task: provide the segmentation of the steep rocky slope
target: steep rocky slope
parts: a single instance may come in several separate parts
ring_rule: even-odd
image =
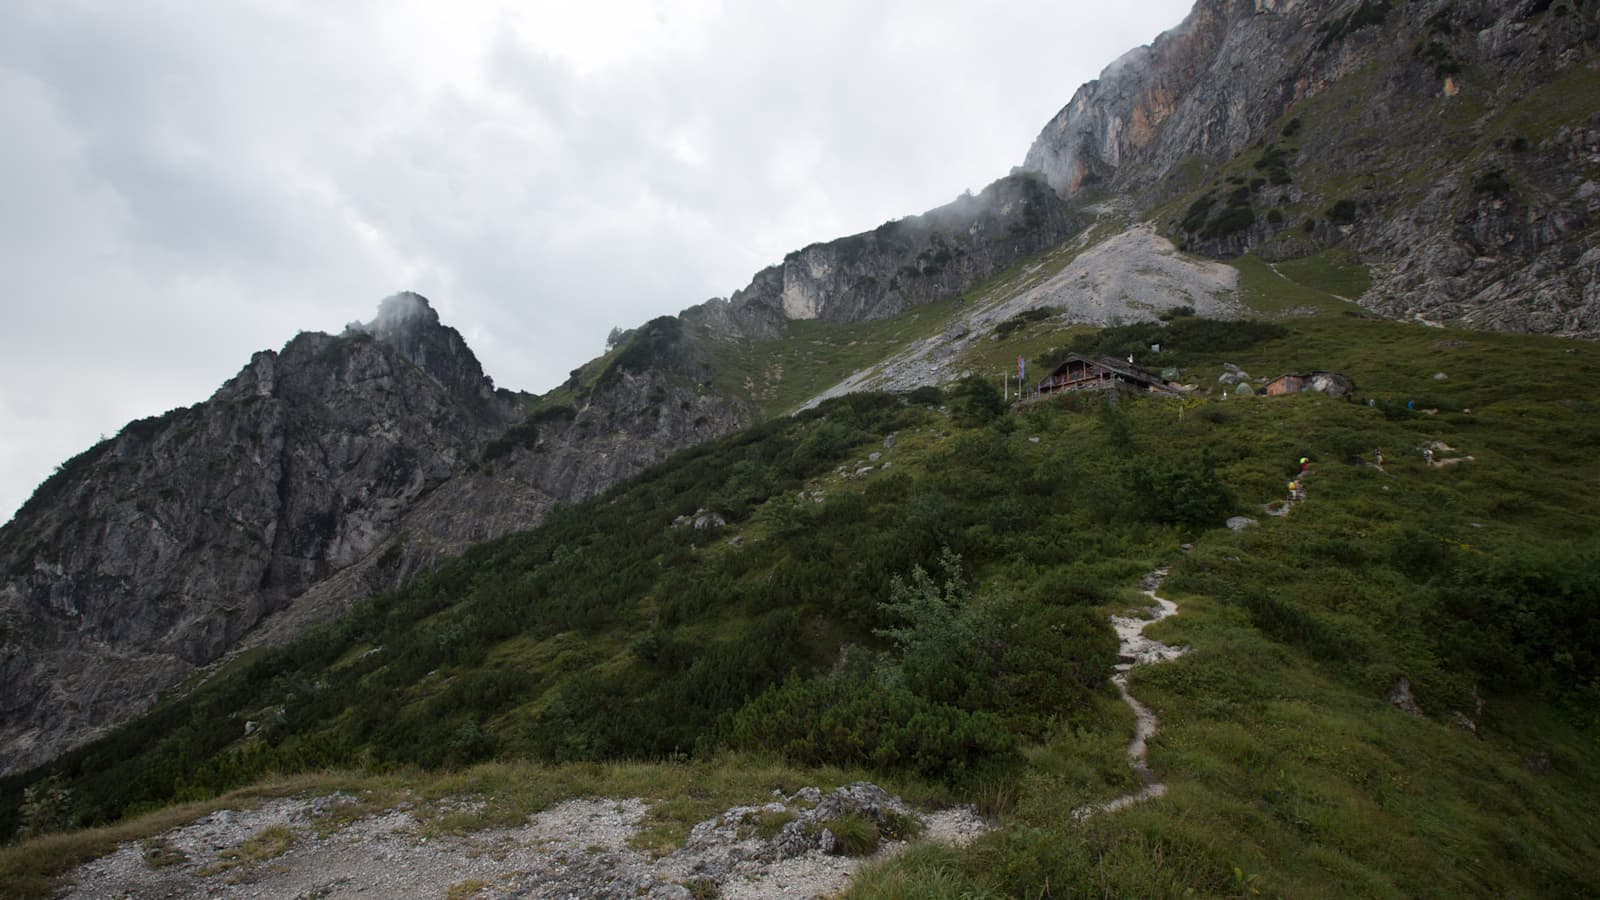
[[[495,389],[460,336],[417,294],[386,299],[372,323],[351,325],[341,336],[303,332],[278,352],[263,351],[205,402],[135,423],[65,464],[0,532],[0,771],[43,761],[150,704],[157,693],[242,644],[282,639],[378,590],[402,584],[449,552],[537,524],[553,504],[586,498],[685,447],[749,423],[747,414],[666,369],[619,370],[537,426],[524,419],[524,399]]]
[[[1377,266],[1376,285],[1362,302],[1390,316],[1420,316],[1503,330],[1600,334],[1600,253],[1594,252],[1600,211],[1600,10],[1592,4],[1544,0],[1201,0],[1181,26],[1116,61],[1048,123],[1027,154],[1023,170],[1040,173],[1064,196],[1104,192],[1134,196],[1140,208],[1161,213],[1165,230],[1192,251],[1225,258],[1253,250],[1281,260],[1343,243]]]
[[[1048,259],[1023,271],[978,302],[964,305],[942,332],[911,343],[875,365],[856,372],[818,394],[807,406],[813,407],[827,399],[859,391],[908,391],[924,385],[948,383],[970,373],[969,359],[994,337],[995,327],[1017,315],[1032,311],[1044,312],[1056,323],[1102,327],[1116,323],[1152,320],[1183,306],[1209,318],[1238,318],[1247,311],[1237,300],[1237,272],[1225,265],[1179,254],[1174,246],[1147,226],[1135,226],[1081,248],[1066,248],[1072,259],[1053,273],[1048,272]]]
[[[292,637],[306,626],[338,614],[377,591],[397,587],[468,546],[534,526],[555,506],[591,497],[686,448],[750,425],[754,419],[747,407],[686,378],[668,366],[655,365],[636,372],[617,368],[607,382],[581,394],[572,405],[548,402],[488,444],[478,462],[432,491],[409,510],[386,542],[358,562],[315,585],[245,639],[245,646],[276,642]]]
[[[1080,229],[1085,222],[1037,176],[1019,172],[992,183],[977,195],[964,195],[952,203],[920,215],[888,222],[871,231],[809,246],[789,254],[782,263],[757,272],[750,284],[726,300],[714,300],[685,312],[685,321],[704,324],[725,337],[774,338],[789,321],[817,319],[852,322],[891,317],[915,305],[956,295],[1027,256],[1053,246]]]
[[[0,532],[0,615],[5,619],[0,712],[0,766],[44,759],[60,746],[147,704],[155,691],[216,658],[265,616],[321,579],[371,553],[418,500],[461,469],[517,411],[509,395],[495,393],[466,344],[416,295],[402,294],[385,301],[376,320],[337,336],[303,332],[278,352],[262,351],[206,402],[136,422],[65,464]]]

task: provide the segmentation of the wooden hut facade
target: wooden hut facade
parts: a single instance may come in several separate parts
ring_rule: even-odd
[[[1158,375],[1128,362],[1109,357],[1093,359],[1073,353],[1036,386],[1041,396],[1064,391],[1109,390],[1158,394],[1171,396],[1178,394]]]

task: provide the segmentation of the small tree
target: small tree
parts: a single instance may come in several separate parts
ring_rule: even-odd
[[[48,833],[63,831],[71,827],[72,796],[60,774],[55,774],[26,788],[23,801],[19,809],[20,824],[17,833],[19,840]]]
[[[957,408],[958,420],[961,424],[971,427],[986,425],[1006,413],[1006,403],[999,390],[988,379],[975,375],[968,377],[961,382],[957,390],[958,403]]]
[[[874,632],[896,643],[900,659],[884,670],[885,676],[927,699],[974,709],[986,706],[996,663],[997,624],[986,607],[976,602],[961,569],[961,557],[946,546],[939,557],[940,579],[918,566],[913,566],[909,580],[896,576],[892,579],[890,599],[879,604],[880,613],[898,624]]]

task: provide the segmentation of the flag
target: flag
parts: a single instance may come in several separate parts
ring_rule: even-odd
[[[1019,356],[1017,360],[1018,370],[1018,379],[1020,383],[1024,380],[1025,362],[1023,357]]]

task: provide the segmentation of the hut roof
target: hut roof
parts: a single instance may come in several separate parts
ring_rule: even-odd
[[[1167,384],[1158,374],[1121,359],[1105,356],[1095,359],[1076,353],[1069,353],[1065,360],[1049,374],[1054,375],[1060,374],[1074,362],[1096,367],[1122,376],[1126,379],[1165,388]]]

